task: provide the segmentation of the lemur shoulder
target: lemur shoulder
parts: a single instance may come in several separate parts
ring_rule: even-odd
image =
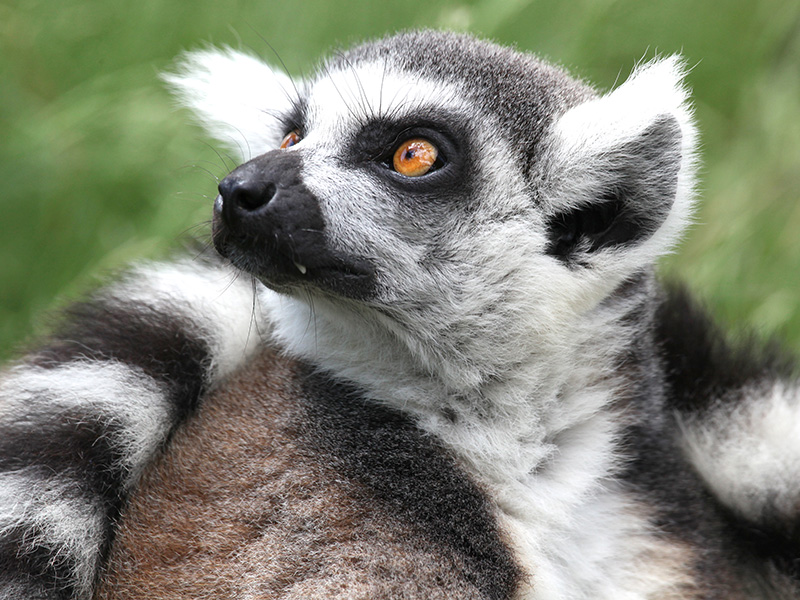
[[[663,285],[654,274],[655,261],[673,248],[691,218],[697,141],[680,58],[664,58],[639,66],[627,82],[604,94],[537,58],[464,35],[425,31],[399,34],[337,54],[309,79],[295,82],[259,60],[231,49],[191,52],[167,81],[215,138],[252,154],[219,184],[211,231],[217,254],[141,265],[69,310],[60,330],[0,375],[0,597],[37,599],[372,598],[688,599],[795,598],[800,594],[800,393],[793,363],[776,353],[735,347],[684,290]]]

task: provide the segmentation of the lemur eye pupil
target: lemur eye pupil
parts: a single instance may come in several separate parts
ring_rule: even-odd
[[[436,146],[428,140],[421,138],[413,138],[402,143],[395,152],[393,159],[393,166],[395,171],[400,174],[409,177],[418,177],[426,174],[437,164],[438,154],[438,150]]]
[[[283,139],[279,147],[282,149],[288,148],[300,142],[302,138],[299,133],[295,129],[286,135]]]

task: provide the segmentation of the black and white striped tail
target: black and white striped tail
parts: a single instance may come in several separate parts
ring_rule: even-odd
[[[202,260],[186,260],[140,267],[116,284],[69,310],[67,321],[46,345],[0,375],[0,599],[89,599],[99,567],[112,539],[114,523],[124,501],[142,471],[181,420],[192,411],[206,390],[245,361],[260,341],[251,279],[237,276],[230,268]]]
[[[665,358],[670,408],[679,421],[679,446],[711,493],[739,523],[739,534],[748,539],[753,551],[777,565],[796,581],[800,581],[800,380],[794,358],[777,347],[757,343],[731,344],[703,310],[682,289],[673,289],[660,305],[658,312],[658,344]]]

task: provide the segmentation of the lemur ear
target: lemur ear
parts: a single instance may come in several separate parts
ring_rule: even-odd
[[[641,260],[651,260],[668,250],[679,237],[691,213],[696,134],[683,82],[684,69],[679,57],[671,57],[639,67],[626,83],[608,94],[575,107],[563,115],[554,127],[554,144],[547,166],[549,184],[543,198],[549,224],[549,253],[565,260],[581,262],[600,250],[612,248],[630,250],[635,248]]]
[[[227,48],[187,52],[178,63],[176,72],[163,74],[162,78],[182,104],[192,110],[200,123],[210,135],[227,146],[243,160],[248,160],[278,146],[285,133],[278,115],[285,114],[292,106],[297,95],[295,85],[287,75],[274,69],[255,57]]]

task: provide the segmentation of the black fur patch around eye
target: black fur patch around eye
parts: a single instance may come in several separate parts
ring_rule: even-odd
[[[346,166],[365,166],[379,174],[396,187],[411,194],[434,195],[441,198],[457,197],[464,198],[468,196],[469,182],[468,174],[473,171],[470,152],[469,136],[462,119],[456,116],[431,110],[419,115],[407,115],[401,118],[376,117],[365,123],[349,142],[345,154]],[[429,140],[438,150],[437,168],[424,177],[405,177],[393,171],[392,158],[399,145],[408,140],[417,137]]]
[[[418,115],[407,115],[400,118],[383,117],[379,116],[368,120],[350,140],[348,155],[359,161],[381,161],[391,157],[399,144],[412,137],[423,137],[427,134],[437,146],[447,161],[454,161],[466,153],[467,133],[464,128],[463,119],[445,112],[430,110]]]

